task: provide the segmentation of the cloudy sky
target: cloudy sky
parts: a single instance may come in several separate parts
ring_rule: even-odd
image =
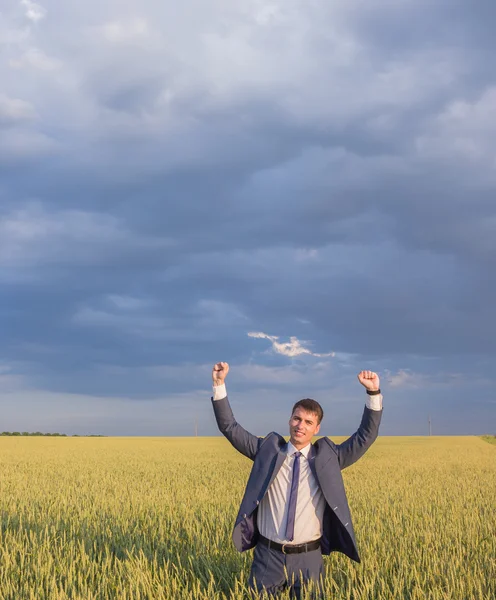
[[[382,434],[426,434],[430,414],[434,434],[496,433],[496,276],[496,73],[495,2],[486,0],[470,4],[456,0],[297,1],[293,0],[213,0],[207,1],[111,0],[79,2],[2,0],[0,18],[0,430],[55,431],[117,435],[184,435],[216,433],[210,402],[212,363],[229,361],[228,391],[238,420],[259,436],[273,429],[286,433],[289,409],[298,398],[312,396],[321,402],[326,413],[322,433],[341,435],[353,432],[360,418],[365,395],[355,375],[364,368],[379,372],[385,405]]]

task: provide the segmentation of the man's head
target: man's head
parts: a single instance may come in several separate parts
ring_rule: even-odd
[[[293,407],[291,417],[289,421],[290,439],[291,443],[298,449],[305,447],[311,441],[312,437],[318,433],[323,416],[323,410],[319,403],[312,399],[307,398],[296,402]]]

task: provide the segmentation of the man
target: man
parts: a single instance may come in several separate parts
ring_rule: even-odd
[[[323,413],[322,407],[313,399],[302,399],[294,405],[289,422],[290,442],[286,442],[282,436],[274,432],[260,438],[248,432],[236,422],[228,401],[225,382],[230,367],[225,361],[213,366],[213,407],[219,429],[235,448],[254,462],[233,531],[233,542],[240,552],[256,547],[248,583],[255,594],[265,592],[272,596],[289,587],[293,596],[299,598],[302,585],[310,581],[320,584],[323,573],[322,554],[339,551],[360,563],[341,471],[358,460],[376,439],[382,414],[382,396],[377,373],[362,370],[357,377],[367,392],[366,404],[360,426],[354,434],[341,444],[335,444],[325,436],[312,444],[311,440],[319,431]]]

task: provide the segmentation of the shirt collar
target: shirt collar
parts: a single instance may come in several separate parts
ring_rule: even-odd
[[[291,442],[288,442],[287,451],[287,455],[291,456],[296,452],[298,451],[293,445]],[[301,454],[306,458],[308,459],[308,454],[310,451],[311,447],[311,443],[309,443],[309,444],[300,450]]]

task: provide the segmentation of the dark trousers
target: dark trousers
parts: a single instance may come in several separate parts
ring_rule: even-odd
[[[297,554],[285,554],[280,551],[258,544],[255,548],[252,566],[249,578],[249,585],[255,599],[265,591],[269,596],[276,597],[278,593],[290,588],[292,598],[300,599],[301,589],[303,585],[311,581],[315,582],[316,589],[315,598],[320,598],[320,588],[323,576],[323,563],[321,550],[317,549],[309,552]]]

